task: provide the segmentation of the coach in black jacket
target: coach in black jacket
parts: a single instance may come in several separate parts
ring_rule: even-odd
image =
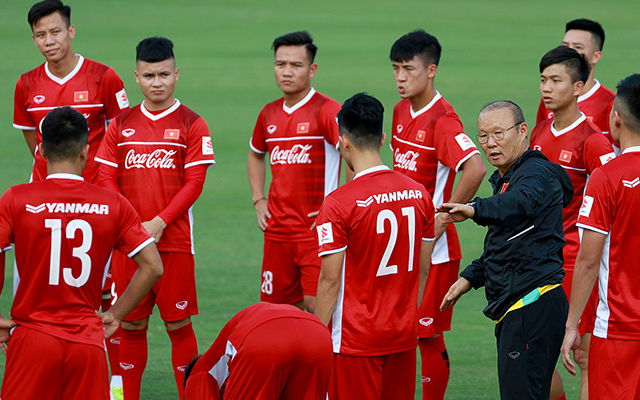
[[[548,399],[552,375],[562,342],[568,309],[567,297],[560,285],[564,277],[562,251],[564,244],[562,210],[571,201],[573,190],[568,174],[558,165],[550,162],[541,152],[529,150],[527,141],[528,129],[521,110],[516,104],[508,101],[500,101],[484,106],[478,118],[478,140],[489,162],[497,168],[489,180],[492,185],[494,195],[488,198],[477,198],[470,204],[447,203],[438,207],[438,211],[450,213],[447,222],[458,222],[470,218],[479,225],[488,227],[482,256],[470,264],[461,274],[461,278],[452,286],[443,300],[441,309],[446,309],[470,289],[484,286],[488,304],[483,313],[497,323],[495,331],[498,345],[498,370],[501,399]]]

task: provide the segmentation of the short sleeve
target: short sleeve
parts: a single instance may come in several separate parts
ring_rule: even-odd
[[[263,108],[258,117],[254,129],[253,134],[250,140],[250,145],[251,149],[257,153],[261,154],[265,154],[268,150],[266,145],[265,136],[264,117],[265,109]]]
[[[23,85],[23,77],[20,77],[16,85],[14,96],[14,119],[13,123],[15,128],[25,130],[36,130],[36,125],[29,114],[27,110],[26,91]]]
[[[13,191],[10,187],[0,198],[0,252],[14,242],[14,238],[13,231],[14,233],[13,220],[13,212],[12,207]]]
[[[347,245],[347,224],[345,220],[347,214],[343,207],[332,196],[328,196],[322,204],[317,220],[316,228],[317,232],[319,247],[319,256],[337,253],[345,249]]]
[[[105,108],[105,118],[109,120],[113,119],[124,110],[129,108],[129,101],[122,80],[112,68],[108,68],[103,79],[103,89],[104,91],[103,96]]]
[[[109,124],[107,130],[95,157],[95,161],[118,168],[117,147],[118,120],[114,119]]]
[[[615,153],[611,143],[603,133],[597,132],[591,135],[586,139],[584,147],[584,161],[587,173],[591,174],[597,168],[605,164],[615,158]]]
[[[469,157],[478,152],[477,148],[473,142],[464,132],[463,126],[457,115],[453,114],[447,114],[438,119],[434,127],[435,134],[436,152],[438,160],[451,169],[458,172],[461,166]]]
[[[577,226],[604,234],[609,233],[613,218],[613,213],[615,209],[615,189],[605,173],[600,169],[596,169],[591,176],[587,184],[583,201],[578,217]]]
[[[320,123],[325,141],[332,144],[337,148],[339,140],[339,130],[337,120],[337,113],[341,110],[341,105],[335,101],[329,100],[322,106],[320,114]]]
[[[201,117],[198,117],[189,128],[187,152],[185,162],[185,168],[191,167],[195,165],[206,164],[215,164],[213,145],[209,128],[205,120]]]

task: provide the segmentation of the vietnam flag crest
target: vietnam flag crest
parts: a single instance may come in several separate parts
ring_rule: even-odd
[[[87,102],[89,97],[88,95],[88,91],[77,91],[75,92],[74,93],[74,102]]]
[[[424,142],[425,138],[425,136],[426,132],[422,130],[418,130],[415,140],[420,142]]]
[[[165,129],[164,134],[164,139],[179,139],[180,130],[178,129]]]
[[[559,157],[559,160],[565,162],[570,162],[572,157],[572,151],[562,150]]]
[[[299,134],[305,134],[309,132],[309,128],[310,124],[309,122],[302,122],[297,124],[297,128],[296,133]]]

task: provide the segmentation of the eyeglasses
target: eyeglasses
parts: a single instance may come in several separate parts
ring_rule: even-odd
[[[524,122],[518,122],[512,126],[503,130],[499,131],[492,132],[489,134],[476,135],[476,138],[480,144],[486,144],[488,141],[490,135],[495,141],[499,141],[503,140],[506,132],[523,123]]]

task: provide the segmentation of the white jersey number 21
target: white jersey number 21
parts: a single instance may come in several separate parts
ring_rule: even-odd
[[[376,276],[383,276],[398,273],[398,265],[388,265],[391,256],[395,246],[398,235],[398,223],[395,215],[390,209],[385,209],[379,212],[377,219],[377,233],[381,234],[385,233],[385,221],[389,221],[390,225],[390,233],[389,240],[378,269]],[[409,246],[408,271],[412,271],[413,267],[415,239],[415,211],[414,207],[404,207],[401,214],[408,219],[408,232]]]
[[[71,268],[63,268],[63,276],[65,283],[73,287],[80,287],[86,283],[90,275],[91,269],[91,257],[86,253],[90,250],[92,242],[92,229],[88,222],[78,219],[69,222],[66,227],[65,233],[67,239],[74,239],[77,230],[81,230],[83,239],[81,246],[73,248],[72,255],[81,260],[81,274],[77,277],[73,277]],[[62,240],[62,221],[59,219],[45,219],[45,227],[51,229],[51,248],[50,261],[49,284],[55,286],[59,284],[60,272],[60,264]]]

